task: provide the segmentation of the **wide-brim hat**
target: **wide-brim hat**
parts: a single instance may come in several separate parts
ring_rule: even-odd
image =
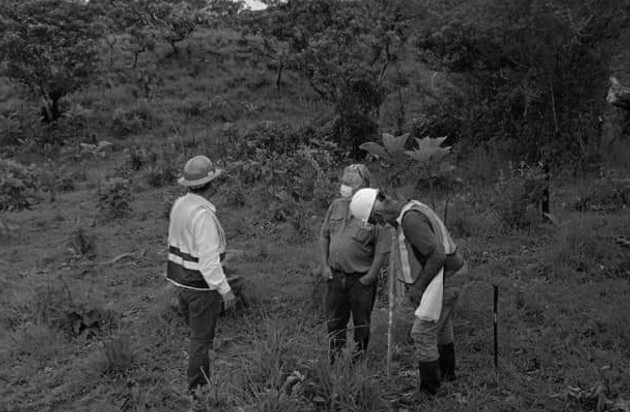
[[[356,178],[360,179],[361,185],[364,186],[370,186],[371,182],[371,178],[369,170],[364,164],[351,164],[345,168],[343,172],[342,179],[349,179]]]
[[[208,157],[204,156],[195,156],[188,161],[184,167],[183,176],[179,178],[178,183],[179,184],[186,187],[199,187],[207,184],[223,174],[224,170],[216,167]]]

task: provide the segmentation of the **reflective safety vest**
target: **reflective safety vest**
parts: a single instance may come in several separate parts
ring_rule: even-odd
[[[204,290],[210,289],[199,268],[199,253],[202,248],[212,247],[217,248],[219,253],[224,253],[226,245],[224,232],[215,214],[214,206],[208,201],[200,196],[192,194],[187,194],[176,201],[171,211],[169,229],[169,247],[166,277],[176,284],[188,288]],[[209,213],[215,224],[220,245],[198,245],[193,236],[193,231],[196,219],[202,212]]]
[[[394,254],[398,265],[398,280],[407,284],[414,284],[422,270],[422,265],[416,257],[411,244],[405,236],[402,227],[402,221],[404,216],[408,211],[413,210],[421,212],[429,221],[434,233],[443,246],[446,256],[455,252],[457,248],[444,224],[430,207],[416,200],[412,200],[404,206],[397,220],[398,224],[396,230],[395,238],[393,243],[396,250]]]

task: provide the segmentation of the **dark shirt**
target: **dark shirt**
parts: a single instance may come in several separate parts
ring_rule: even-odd
[[[390,252],[392,234],[388,228],[371,225],[360,221],[349,215],[349,200],[343,199],[335,199],[328,210],[321,228],[321,236],[329,240],[329,256],[328,263],[331,269],[342,271],[346,273],[366,273],[370,268],[376,254],[381,254]]]
[[[402,227],[404,235],[411,244],[414,254],[420,263],[424,266],[429,256],[436,251],[444,256],[444,246],[435,234],[428,218],[422,212],[415,210],[410,210],[403,216],[402,223]],[[453,253],[445,256],[444,269],[445,273],[450,273],[455,271],[463,266],[464,260],[457,250]]]

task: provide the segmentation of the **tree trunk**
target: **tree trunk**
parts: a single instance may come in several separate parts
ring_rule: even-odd
[[[178,56],[179,54],[179,50],[176,45],[176,42],[178,41],[170,41],[169,43],[172,48],[171,56]]]
[[[136,69],[139,57],[140,54],[146,50],[146,49],[143,48],[143,49],[133,51],[134,56],[134,60],[132,65],[132,69]]]
[[[109,66],[110,68],[113,67],[113,55],[115,47],[115,45],[117,42],[117,38],[112,39],[114,40],[107,39],[106,41],[108,45],[109,49]]]
[[[549,166],[547,162],[544,162],[543,165],[544,181],[544,185],[543,189],[542,194],[541,208],[543,221],[549,221],[550,209],[550,187],[551,175]]]
[[[405,110],[404,103],[402,95],[402,88],[400,87],[399,86],[398,91],[399,109],[397,117],[397,122],[398,134],[402,136],[403,132],[405,121]]]
[[[284,63],[280,60],[276,76],[275,84],[277,93],[280,94],[281,88],[281,84],[282,76],[284,68]]]
[[[48,95],[42,98],[42,121],[47,124],[51,124],[58,120],[61,116],[61,111],[59,106],[59,102],[63,95],[62,93],[56,92],[49,92]]]

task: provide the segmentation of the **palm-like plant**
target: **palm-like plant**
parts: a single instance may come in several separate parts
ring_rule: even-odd
[[[361,149],[366,151],[380,160],[389,171],[386,175],[385,186],[401,186],[403,176],[407,173],[411,173],[411,184],[415,185],[418,180],[424,179],[428,181],[431,195],[432,206],[435,207],[435,199],[434,180],[451,172],[455,168],[446,161],[446,157],[450,152],[451,146],[442,147],[447,137],[430,138],[432,137],[416,138],[417,146],[411,150],[404,149],[411,134],[407,133],[398,136],[382,133],[383,144],[372,142],[367,142],[361,145]]]

